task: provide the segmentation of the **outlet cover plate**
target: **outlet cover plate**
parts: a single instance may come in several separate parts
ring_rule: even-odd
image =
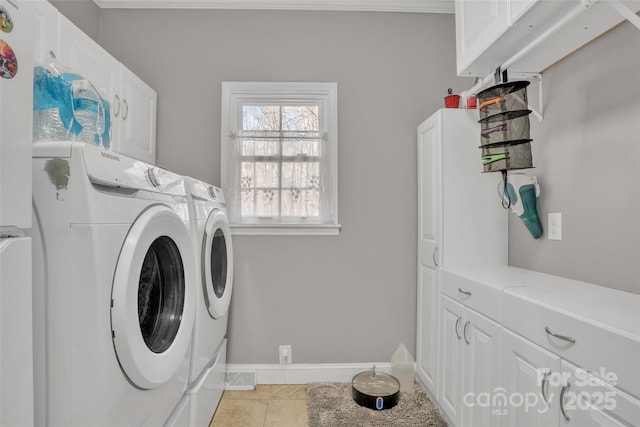
[[[548,213],[548,240],[562,240],[562,213]]]

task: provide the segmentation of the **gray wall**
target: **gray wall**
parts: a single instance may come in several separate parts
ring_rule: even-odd
[[[340,237],[234,237],[235,285],[230,318],[229,362],[236,363],[277,363],[278,344],[292,344],[293,363],[326,363],[386,361],[401,341],[415,354],[416,259],[416,126],[441,106],[448,86],[458,92],[473,85],[471,81],[455,77],[455,40],[453,15],[331,12],[101,10],[100,43],[158,91],[158,164],[178,172],[219,185],[221,81],[336,81],[338,85],[339,139],[339,213],[343,228]]]
[[[98,41],[99,37],[100,8],[91,0],[50,0],[51,3],[64,15],[94,40]]]
[[[629,291],[640,294],[640,31],[629,23],[625,23],[559,63],[544,73],[544,89],[545,109],[543,123],[531,118],[535,169],[527,171],[540,177],[541,193],[538,206],[545,233],[539,241],[534,240],[519,219],[510,214],[509,264]],[[546,240],[548,212],[562,212],[562,241]]]
[[[162,11],[101,10],[100,15],[100,42],[158,91],[158,162],[163,166],[219,185],[220,121],[220,82],[226,80],[276,80],[338,81],[339,89],[340,220],[344,228],[339,238],[235,237],[236,285],[231,311],[229,360],[233,363],[276,363],[278,344],[292,344],[295,363],[386,361],[398,342],[405,341],[415,355],[415,126],[439,107],[446,87],[461,91],[471,85],[469,81],[455,78],[453,16],[440,15],[304,12]],[[563,213],[563,241],[533,240],[518,218],[510,215],[510,264],[634,292],[640,293],[640,81],[640,32],[629,24],[624,24],[544,72],[545,118],[541,124],[532,118],[534,164],[543,190],[537,206],[546,231],[548,212]],[[95,28],[95,15],[91,5],[62,11],[88,32]],[[281,48],[285,45],[310,48],[293,58]],[[296,32],[296,38],[287,41],[286,32]]]

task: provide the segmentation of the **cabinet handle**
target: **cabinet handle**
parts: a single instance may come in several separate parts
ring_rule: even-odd
[[[122,119],[125,120],[127,119],[128,111],[128,103],[126,99],[123,99],[122,104],[123,113],[122,114]]]
[[[561,335],[554,332],[550,330],[549,326],[545,326],[545,330],[547,334],[554,337],[568,342],[572,344],[576,343],[576,339],[572,337]]]
[[[466,343],[466,344],[470,344],[469,340],[467,338],[467,327],[469,326],[470,322],[471,321],[467,321],[464,326],[463,329],[463,336]]]
[[[57,61],[57,58],[53,50],[48,51],[50,59],[54,60],[52,61]]]
[[[436,246],[433,251],[432,256],[433,261],[435,266],[438,267],[438,263],[436,257],[436,253],[437,253],[439,248]]]
[[[458,288],[458,292],[468,297],[469,297],[473,294],[472,293],[464,290],[460,288]]]
[[[541,394],[544,402],[548,405],[550,404],[550,403],[545,393],[545,386],[551,373],[550,369],[549,371],[545,372],[541,384]]]
[[[570,383],[567,383],[562,387],[560,395],[560,409],[563,416],[566,421],[570,421],[570,417],[566,414],[564,406],[564,397],[566,392],[570,387]]]
[[[119,96],[116,94],[114,97],[113,103],[114,105],[114,117],[118,117],[120,112],[120,108],[121,104]]]
[[[461,319],[461,317],[458,317],[456,321],[455,328],[455,332],[457,336],[458,340],[460,340],[462,338],[459,333],[458,330],[458,325]]]

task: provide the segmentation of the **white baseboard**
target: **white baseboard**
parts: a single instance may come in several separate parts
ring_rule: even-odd
[[[226,369],[227,373],[241,373],[245,372],[255,374],[257,384],[296,384],[319,383],[350,383],[355,375],[360,372],[371,369],[375,365],[377,371],[381,372],[390,373],[390,362],[384,363],[359,363],[337,364],[292,364],[288,365],[272,364],[227,364]]]

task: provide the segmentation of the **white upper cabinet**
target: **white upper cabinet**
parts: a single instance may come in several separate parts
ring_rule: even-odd
[[[34,60],[36,64],[43,64],[49,62],[51,59],[50,53],[56,56],[59,54],[58,49],[58,42],[59,24],[60,16],[56,8],[47,1],[43,0],[34,1],[35,9],[35,21],[34,44]]]
[[[83,32],[64,16],[60,16],[59,37],[59,51],[57,58],[61,65],[72,69],[86,78],[100,91],[102,96],[111,101],[113,95],[117,93],[119,81],[119,71],[120,63],[97,43]]]
[[[155,163],[155,152],[156,110],[157,100],[156,93],[143,81],[125,67],[121,65],[120,76],[119,97],[112,98],[113,136],[117,133],[119,137],[114,139],[112,149],[117,152],[153,164]]]
[[[590,3],[579,0],[455,0],[456,43],[457,55],[457,72],[459,76],[485,77],[508,61],[513,62],[508,68],[510,72],[541,72],[545,69],[622,21],[623,17],[604,1]],[[626,0],[622,2],[633,11],[640,11],[640,0]],[[535,40],[540,40],[534,47],[530,44]],[[520,54],[526,47],[526,54]]]
[[[484,0],[480,1],[455,1],[456,42],[458,73],[461,73],[461,66],[465,66],[480,55],[485,49],[505,32],[509,26],[508,3],[503,0]]]
[[[39,0],[36,4],[36,29],[34,59],[39,63],[48,63],[51,59],[49,52],[53,53],[60,64],[73,70],[91,81],[105,99],[110,102],[111,122],[111,144],[110,149],[116,152],[151,164],[155,164],[156,113],[157,97],[156,92],[91,38],[60,13],[49,2]]]

